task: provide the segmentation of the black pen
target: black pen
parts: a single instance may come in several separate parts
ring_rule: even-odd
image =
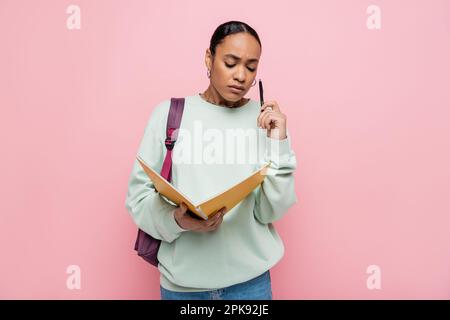
[[[259,87],[260,101],[261,107],[263,106],[264,102],[263,91],[263,87],[261,79],[259,79]]]
[[[261,107],[263,106],[264,102],[263,91],[263,87],[261,79],[259,79],[259,85],[260,101]],[[272,124],[272,119],[269,124],[270,128]],[[272,110],[272,107],[269,106],[268,109],[271,110]],[[263,112],[262,108],[261,110],[260,108],[260,113]]]

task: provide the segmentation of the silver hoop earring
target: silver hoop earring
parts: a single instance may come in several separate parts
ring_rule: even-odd
[[[252,87],[256,85],[256,79],[254,79],[254,83],[251,85]]]
[[[210,78],[210,70],[207,70],[207,77]]]

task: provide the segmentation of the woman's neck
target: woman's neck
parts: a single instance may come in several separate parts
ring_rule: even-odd
[[[247,103],[248,99],[243,98],[238,101],[228,101],[223,98],[214,88],[213,86],[209,85],[209,86],[201,96],[204,99],[210,103],[220,106],[231,108],[234,108],[239,107]]]

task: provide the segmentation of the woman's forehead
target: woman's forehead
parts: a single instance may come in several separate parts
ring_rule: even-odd
[[[239,33],[225,37],[221,43],[216,47],[216,52],[225,57],[225,56],[240,60],[254,60],[258,61],[260,56],[261,52],[259,44],[256,39],[252,36],[246,33]]]

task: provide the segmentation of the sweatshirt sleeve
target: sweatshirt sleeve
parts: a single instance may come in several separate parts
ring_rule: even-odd
[[[254,215],[259,222],[266,224],[271,223],[281,218],[287,211],[290,207],[298,201],[295,191],[294,171],[296,168],[296,158],[294,153],[290,146],[290,137],[288,132],[286,138],[282,140],[276,140],[266,136],[266,146],[264,156],[264,163],[271,161],[267,174],[262,184],[256,190],[256,199]]]
[[[135,159],[131,174],[128,183],[128,191],[126,197],[125,205],[136,225],[145,232],[155,238],[170,243],[177,239],[185,229],[181,228],[175,220],[174,215],[175,206],[166,201],[156,190],[153,184],[137,160]],[[138,155],[156,171],[160,172],[167,151],[164,144],[165,134],[165,126],[167,121],[169,100],[157,106],[153,112],[144,131],[144,135],[141,141],[138,151]]]

